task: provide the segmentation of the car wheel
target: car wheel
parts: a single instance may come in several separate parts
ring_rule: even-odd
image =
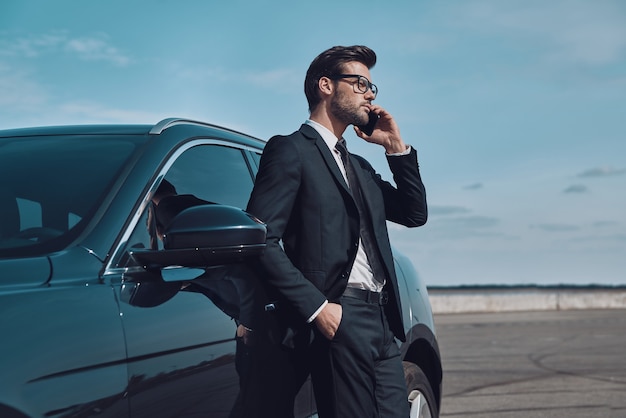
[[[410,418],[437,418],[438,414],[437,405],[433,390],[425,374],[416,364],[404,361],[403,364],[405,379],[407,385],[409,406],[410,406]]]

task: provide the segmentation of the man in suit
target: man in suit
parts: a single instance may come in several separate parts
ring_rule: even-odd
[[[323,52],[313,60],[306,74],[305,91],[311,117],[295,132],[287,136],[274,136],[267,142],[247,210],[267,223],[267,248],[260,260],[264,273],[262,279],[278,299],[276,312],[290,327],[292,349],[286,363],[280,366],[288,383],[282,386],[286,390],[296,390],[310,370],[320,417],[408,417],[408,400],[399,350],[394,338],[405,341],[397,282],[386,224],[386,219],[410,227],[423,226],[427,218],[425,190],[420,176],[415,149],[405,144],[394,118],[382,107],[372,104],[377,92],[369,71],[377,61],[374,51],[364,46],[337,46]],[[384,147],[396,186],[383,180],[365,159],[346,152],[341,140],[349,124],[360,139]],[[369,136],[360,127],[368,122],[370,114],[378,116],[378,122]]]

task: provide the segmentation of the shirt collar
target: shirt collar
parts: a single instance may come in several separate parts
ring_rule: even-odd
[[[307,119],[304,123],[314,128],[320,135],[328,147],[331,151],[335,150],[335,147],[338,140],[332,132],[328,129],[319,123],[309,119]]]

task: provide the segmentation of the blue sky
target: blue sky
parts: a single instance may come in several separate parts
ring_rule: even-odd
[[[418,271],[429,286],[485,284],[626,284],[626,2],[618,0],[576,0],[324,1],[131,1],[3,0],[0,4],[0,128],[75,123],[154,123],[166,117],[179,116],[220,124],[263,138],[293,132],[308,115],[302,84],[308,64],[319,52],[333,45],[365,44],[376,50],[379,60],[371,75],[380,90],[377,102],[395,115],[405,140],[417,148],[430,207],[430,220],[424,228],[412,229],[390,226],[393,243],[412,259]],[[352,151],[366,157],[389,179],[382,149],[347,133]]]

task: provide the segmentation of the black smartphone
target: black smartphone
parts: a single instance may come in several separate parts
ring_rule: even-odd
[[[371,135],[377,122],[379,118],[377,114],[373,112],[369,112],[369,120],[367,124],[358,126],[361,131],[367,135]]]

